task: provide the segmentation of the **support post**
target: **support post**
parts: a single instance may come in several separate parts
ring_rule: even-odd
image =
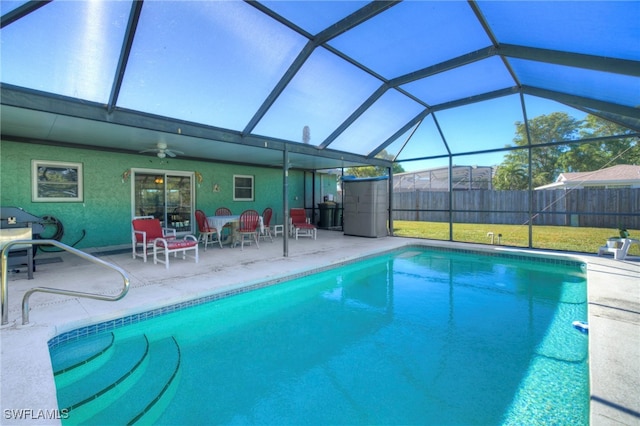
[[[288,198],[289,200],[288,185],[289,160],[288,151],[288,145],[285,144],[283,155],[283,215],[284,219],[283,226],[283,256],[288,258],[288,252],[289,224],[289,207]]]

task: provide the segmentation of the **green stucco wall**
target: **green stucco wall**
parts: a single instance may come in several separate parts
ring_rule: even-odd
[[[274,224],[283,222],[283,170],[267,168],[176,159],[160,159],[150,155],[146,156],[6,141],[1,141],[0,146],[0,204],[5,207],[14,206],[38,216],[52,216],[60,220],[65,228],[62,242],[80,248],[111,246],[129,244],[131,240],[131,178],[123,183],[123,172],[133,168],[185,171],[198,171],[202,176],[202,183],[195,186],[196,208],[212,215],[217,207],[227,206],[237,215],[247,208],[261,211],[268,206],[274,210]],[[31,162],[35,160],[83,163],[84,203],[31,202]],[[311,180],[311,174],[292,170],[288,177],[289,207],[312,207],[302,205],[307,197],[305,180]],[[251,202],[233,202],[233,174],[254,175],[255,200]],[[219,185],[219,192],[213,192],[214,183]],[[330,191],[324,186],[323,191]]]

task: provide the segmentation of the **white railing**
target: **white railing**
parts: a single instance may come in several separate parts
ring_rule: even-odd
[[[16,240],[8,242],[3,248],[1,255],[1,314],[2,316],[1,325],[6,325],[8,322],[8,283],[7,276],[8,254],[10,247],[16,245],[52,245],[71,253],[98,265],[100,265],[118,272],[123,277],[123,289],[119,294],[112,296],[46,287],[35,287],[28,290],[23,297],[22,308],[22,324],[25,325],[29,323],[29,299],[30,295],[36,292],[41,292],[94,299],[106,301],[116,301],[122,299],[128,292],[130,281],[125,271],[118,267],[86,253],[55,240]]]

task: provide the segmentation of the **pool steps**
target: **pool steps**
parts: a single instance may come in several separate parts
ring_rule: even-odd
[[[113,333],[105,333],[96,338],[91,339],[79,340],[67,344],[64,351],[56,351],[52,356],[52,363],[55,367],[54,376],[64,377],[66,380],[73,381],[74,373],[81,375],[86,374],[86,365],[90,362],[101,356],[113,345],[114,339]],[[100,363],[98,361],[91,363],[91,367],[94,367]],[[108,357],[102,357],[101,360]]]
[[[159,416],[158,408],[166,404],[161,403],[164,398],[170,397],[177,383],[180,364],[180,349],[174,338],[170,337],[151,342],[144,336],[110,339],[103,336],[98,341],[70,348],[73,355],[57,356],[58,350],[52,354],[52,363],[54,367],[59,409],[68,411],[69,417],[63,424],[104,424],[114,422],[132,424],[143,419],[146,424],[150,417]]]

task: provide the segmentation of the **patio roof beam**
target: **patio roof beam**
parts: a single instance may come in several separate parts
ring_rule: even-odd
[[[131,9],[119,58],[109,100],[107,105],[107,109],[110,113],[114,108],[117,102],[128,61],[133,43],[134,38],[139,20],[144,0],[141,0],[132,2]]]
[[[285,89],[317,47],[325,43],[329,40],[343,33],[398,3],[397,1],[379,1],[370,3],[328,28],[321,32],[315,36],[310,36],[307,32],[260,4],[252,1],[248,3],[285,25],[309,39],[308,43],[305,46],[266,99],[243,130],[242,134],[246,135],[250,134],[280,95]]]
[[[25,3],[0,17],[0,29],[4,28],[8,25],[18,20],[36,10],[46,5],[53,0],[36,1],[32,0]]]
[[[268,96],[243,130],[242,134],[246,135],[250,134],[280,95],[295,76],[300,69],[315,50],[316,46],[312,41],[309,41],[301,51]]]
[[[314,38],[314,40],[318,45],[323,44],[368,20],[395,5],[401,3],[398,1],[381,1],[373,1],[346,17],[317,34]]]
[[[400,129],[380,145],[368,154],[368,158],[373,158],[387,147],[403,134],[420,122],[432,111],[427,108],[417,115]]]
[[[331,143],[348,127],[352,124],[375,102],[390,88],[387,84],[383,84],[362,104],[330,135],[319,145],[319,148],[324,149]]]
[[[314,36],[308,32],[291,21],[287,19],[275,12],[271,9],[258,1],[250,0],[242,0],[247,4],[253,7],[273,19],[296,32],[309,39],[310,39]]]
[[[636,119],[640,119],[640,109],[589,98],[569,94],[530,86],[523,86],[522,89],[523,93],[536,96],[554,100],[569,105],[579,105],[586,107],[604,111]]]
[[[501,44],[495,49],[497,54],[508,57],[567,66],[633,76],[640,77],[640,62],[638,61],[599,56],[560,51],[507,44]]]
[[[433,112],[445,110],[451,108],[459,107],[478,102],[482,101],[489,100],[518,93],[519,89],[516,87],[511,87],[503,89],[494,91],[479,95],[472,96],[436,105],[433,106],[429,109]]]
[[[495,55],[495,49],[492,47],[488,47],[462,55],[452,59],[422,69],[393,79],[389,81],[389,86],[395,87],[437,74],[442,72],[454,69],[474,62],[488,58]]]
[[[479,7],[476,0],[468,0],[468,3],[473,11],[488,37],[495,49],[500,44],[497,38]],[[508,61],[504,56],[500,56],[503,64],[509,73],[515,84],[520,87],[521,83],[517,75]]]

